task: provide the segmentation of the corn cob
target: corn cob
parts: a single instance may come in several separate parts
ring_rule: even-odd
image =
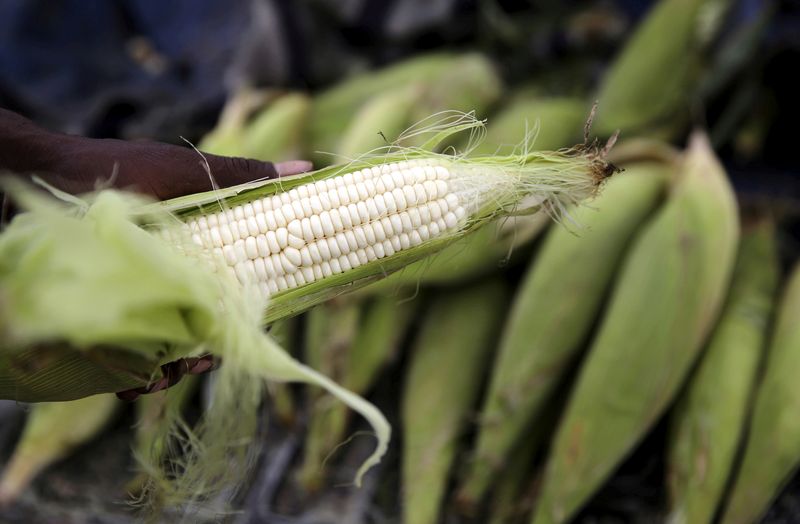
[[[608,309],[581,370],[556,436],[546,470],[542,493],[533,523],[567,522],[665,411],[687,374],[717,316],[733,265],[738,236],[738,223],[735,198],[723,172],[704,135],[694,134],[678,182],[674,187],[669,200],[638,237],[624,263]]]
[[[425,316],[425,322],[414,344],[411,363],[405,383],[402,401],[403,437],[404,445],[402,463],[404,523],[409,524],[424,524],[437,522],[449,475],[457,450],[457,444],[477,397],[485,369],[503,318],[503,306],[506,302],[506,291],[500,281],[495,280],[443,294],[435,298]],[[447,380],[443,382],[442,375],[448,370],[458,370],[447,375]]]
[[[588,207],[569,212],[583,228],[577,232],[561,226],[551,230],[537,256],[532,262],[513,304],[508,324],[505,329],[481,414],[481,422],[472,464],[460,487],[459,498],[462,505],[469,506],[478,502],[532,422],[536,419],[573,361],[594,321],[618,264],[637,228],[654,209],[663,192],[669,171],[668,165],[659,163],[641,163],[630,166],[626,172],[611,179],[601,195]]]
[[[627,134],[653,134],[659,136],[672,136],[687,122],[691,96],[699,83],[703,54],[721,25],[721,21],[730,4],[730,0],[661,0],[652,9],[630,38],[604,78],[598,96],[598,112],[594,130],[602,135],[608,135],[620,128]]]
[[[523,259],[528,254],[524,247],[537,237],[547,223],[545,214],[529,217],[518,217],[489,224],[469,237],[455,243],[437,255],[411,265],[368,289],[373,293],[397,289],[404,286],[415,287],[419,284],[450,284],[474,278],[507,263],[512,255]],[[492,154],[499,152],[510,153],[514,147],[519,147],[519,137],[526,135],[526,121],[531,126],[539,125],[533,141],[537,148],[555,150],[566,146],[578,140],[585,117],[585,102],[575,99],[548,99],[536,96],[518,95],[488,124],[486,138],[472,150],[472,154]],[[470,148],[468,142],[461,147]],[[532,126],[527,131],[534,131]]]
[[[800,426],[797,415],[797,407],[800,402],[796,378],[796,371],[800,362],[800,332],[797,328],[797,320],[800,316],[800,265],[796,265],[784,292],[767,356],[766,369],[758,387],[749,427],[749,432],[743,458],[721,521],[722,524],[753,523],[759,520],[785,483],[796,470],[800,461]]]
[[[773,225],[767,221],[762,221],[744,231],[737,264],[733,274],[733,285],[724,310],[699,366],[676,408],[669,446],[668,467],[671,507],[669,521],[674,524],[711,522],[729,478],[743,431],[751,393],[766,337],[779,272]]]
[[[25,427],[12,456],[5,468],[0,479],[0,507],[14,502],[42,470],[70,455],[78,447],[93,439],[111,420],[121,404],[114,395],[98,395],[74,401],[62,403],[47,403],[35,405],[28,416]]]
[[[539,171],[535,162],[515,167],[511,164],[491,166],[481,159],[455,159],[441,155],[425,155],[416,159],[367,164],[368,158],[361,159],[348,173],[338,167],[266,183],[249,192],[235,189],[239,194],[226,200],[230,209],[219,209],[218,194],[211,194],[192,210],[185,209],[177,198],[172,205],[185,210],[188,229],[193,241],[226,262],[228,271],[242,282],[256,286],[264,298],[271,297],[271,306],[266,316],[267,322],[299,312],[292,298],[303,295],[302,309],[324,299],[308,296],[320,288],[330,295],[335,285],[355,280],[347,274],[355,267],[364,277],[383,275],[432,251],[431,245],[440,248],[497,215],[501,209],[510,209],[518,205],[529,184],[538,191],[554,191],[552,196],[542,194],[547,208],[559,209],[563,198],[574,203],[592,194],[598,181],[606,176],[606,171],[597,172],[596,161],[591,160],[571,180],[564,176],[570,172],[556,167],[564,153],[573,158],[575,153],[561,152],[552,157],[531,152],[521,158],[540,157],[551,170]],[[436,140],[445,140],[451,131],[437,134]],[[475,128],[472,121],[455,128]],[[534,177],[525,172],[531,169],[538,173]],[[397,252],[403,253],[403,257],[392,257]]]

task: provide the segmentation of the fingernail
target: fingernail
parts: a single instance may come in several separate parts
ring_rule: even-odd
[[[293,160],[277,163],[275,165],[275,169],[279,177],[280,176],[287,176],[307,172],[313,170],[313,165],[311,162],[303,160]]]

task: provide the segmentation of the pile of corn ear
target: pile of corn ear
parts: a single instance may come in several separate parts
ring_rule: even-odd
[[[112,190],[75,197],[5,180],[5,187],[25,210],[0,235],[0,398],[31,403],[24,430],[0,477],[0,507],[15,503],[41,472],[97,438],[122,409],[113,393],[160,379],[160,366],[180,358],[212,354],[222,362],[204,386],[204,414],[193,427],[181,416],[197,400],[200,377],[186,377],[175,387],[137,400],[131,445],[138,467],[127,487],[152,513],[177,506],[187,510],[251,481],[262,401],[274,423],[303,441],[283,483],[312,499],[336,483],[333,474],[352,438],[365,428],[377,443],[350,478],[398,476],[401,521],[410,524],[442,523],[444,514],[478,522],[547,524],[573,521],[659,422],[667,421],[663,520],[672,523],[756,523],[800,464],[800,393],[793,374],[800,364],[800,266],[782,272],[775,219],[764,208],[743,212],[721,163],[703,132],[687,132],[689,98],[702,80],[701,62],[726,1],[660,0],[599,84],[574,97],[557,96],[533,84],[511,92],[487,58],[475,53],[426,55],[351,78],[321,93],[242,91],[231,99],[216,128],[197,146],[207,152],[274,160],[312,158],[318,171],[159,202]],[[376,467],[388,449],[399,458],[399,473]],[[583,128],[598,100],[592,131],[604,140],[591,142]],[[603,144],[620,128],[623,139],[611,150]]]

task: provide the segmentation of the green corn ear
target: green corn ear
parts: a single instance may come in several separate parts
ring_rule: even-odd
[[[585,100],[574,98],[549,98],[538,96],[519,96],[490,118],[485,139],[472,152],[476,155],[486,155],[510,153],[520,143],[520,138],[525,136],[527,124],[527,132],[538,128],[533,147],[547,149],[557,149],[579,142],[585,121],[589,113]]]
[[[651,10],[624,47],[603,80],[598,96],[598,111],[593,130],[602,135],[609,135],[619,128],[628,135],[647,133],[672,136],[687,121],[692,96],[700,82],[703,54],[719,27],[731,0],[661,0]]]
[[[533,260],[516,297],[503,336],[482,410],[478,438],[471,467],[461,486],[459,498],[464,506],[477,503],[510,456],[511,451],[540,413],[574,360],[595,319],[618,264],[638,227],[653,210],[663,193],[670,170],[667,164],[641,163],[630,166],[627,171],[609,180],[602,194],[587,206],[570,212],[584,227],[576,232],[566,227],[555,227],[549,233],[537,257]]]
[[[241,156],[259,160],[276,162],[302,158],[306,156],[305,137],[311,106],[310,98],[302,93],[288,93],[279,97],[254,117],[244,130],[243,135]]]
[[[264,106],[278,94],[271,92],[258,91],[246,88],[234,94],[226,103],[215,127],[203,137],[197,146],[199,150],[221,155],[232,156],[241,156],[243,152],[243,144],[245,137],[245,128],[249,117],[259,108]]]
[[[9,462],[6,466],[0,479],[0,506],[13,502],[40,472],[52,464],[71,455],[75,449],[94,438],[110,421],[122,403],[113,395],[106,394],[88,397],[70,402],[37,404],[33,406],[25,424],[25,427]]]
[[[294,424],[296,417],[296,410],[295,401],[290,384],[276,382],[268,384],[272,407],[277,417],[284,425],[289,426]],[[270,334],[276,341],[281,346],[291,355],[296,356],[297,352],[296,336],[295,335],[297,328],[297,317],[291,317],[273,323],[270,328]]]
[[[714,155],[704,135],[694,134],[680,176],[668,201],[639,235],[623,265],[608,308],[580,372],[556,436],[546,470],[542,494],[533,523],[542,524],[568,521],[598,488],[666,410],[695,360],[722,304],[734,260],[738,238],[738,222],[736,201],[723,169]]]
[[[307,313],[306,317],[305,360],[308,365],[340,383],[345,369],[345,356],[356,338],[362,311],[359,302],[345,299],[321,304]],[[329,425],[334,425],[338,430],[344,426],[343,414],[330,408],[331,399],[319,389],[309,390],[310,415],[311,423],[306,435],[303,465],[298,473],[298,478],[307,490],[313,491],[320,488],[324,477],[322,463],[324,459],[331,450],[327,434]],[[336,421],[337,416],[342,418]]]
[[[419,86],[413,84],[404,86],[373,96],[363,105],[351,120],[350,124],[344,132],[338,147],[338,155],[342,158],[354,158],[395,141],[411,122],[411,112],[419,96],[421,90]]]
[[[314,99],[309,127],[309,139],[312,152],[334,152],[338,150],[338,143],[344,132],[363,103],[378,94],[412,84],[416,84],[433,78],[454,61],[458,59],[457,55],[446,53],[439,53],[419,56],[376,71],[366,72],[352,77],[323,92]],[[316,153],[311,157],[316,164],[323,165],[331,162],[329,156]]]
[[[674,524],[693,523],[710,523],[726,487],[745,425],[747,410],[765,342],[779,273],[774,227],[770,221],[762,221],[744,231],[728,300],[700,364],[674,412],[668,457],[668,476],[670,491],[670,522]]]
[[[797,386],[797,370],[800,365],[800,331],[797,326],[797,320],[800,316],[800,265],[796,265],[787,286],[777,316],[776,323],[767,358],[766,368],[757,391],[742,463],[737,475],[721,524],[749,524],[758,521],[800,464],[800,420],[797,408],[800,403],[800,390]]]
[[[500,98],[503,91],[502,81],[494,67],[486,56],[476,53],[468,53],[460,56],[448,67],[442,69],[438,75],[427,83],[418,103],[413,107],[412,122],[420,121],[431,115],[446,110],[455,110],[465,112],[474,111],[478,117],[483,117]]]
[[[395,297],[377,297],[361,304],[360,323],[352,343],[349,347],[341,347],[341,363],[337,379],[346,389],[363,396],[373,384],[379,372],[395,353],[412,317],[414,309],[412,302],[408,301],[400,303]],[[307,435],[304,463],[301,467],[301,478],[306,479],[306,485],[312,488],[318,487],[323,473],[325,460],[343,440],[350,414],[346,407],[320,399],[316,403],[312,412]]]
[[[403,449],[402,468],[404,523],[409,524],[425,524],[437,522],[441,504],[456,454],[458,443],[478,396],[490,354],[496,345],[496,337],[502,322],[508,292],[499,280],[492,280],[480,284],[442,294],[436,297],[425,314],[425,320],[413,347],[410,366],[405,382],[401,403],[403,426]]]

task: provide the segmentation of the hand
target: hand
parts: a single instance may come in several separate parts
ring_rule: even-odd
[[[202,154],[192,148],[154,142],[96,139],[53,133],[40,128],[28,120],[14,113],[0,109],[0,174],[5,170],[20,174],[35,174],[51,185],[68,193],[78,194],[109,186],[137,191],[162,200],[213,189],[211,176],[218,187],[225,187],[259,179],[266,179],[302,173],[313,168],[310,162],[299,160],[274,164],[250,159]],[[134,400],[140,395],[159,391],[175,384],[186,374],[201,374],[213,369],[215,362],[209,355],[204,357],[181,359],[161,366],[162,377],[147,386],[118,392],[119,399]],[[0,225],[5,206],[0,197]]]
[[[313,168],[310,162],[298,160],[274,164],[250,159],[219,156],[205,153],[201,154],[192,148],[156,142],[97,139],[54,133],[42,129],[17,114],[0,109],[0,171],[7,170],[20,174],[35,174],[51,185],[69,193],[80,194],[111,185],[117,188],[129,189],[149,195],[161,200],[213,189],[209,172],[220,188],[255,180],[302,173]]]

